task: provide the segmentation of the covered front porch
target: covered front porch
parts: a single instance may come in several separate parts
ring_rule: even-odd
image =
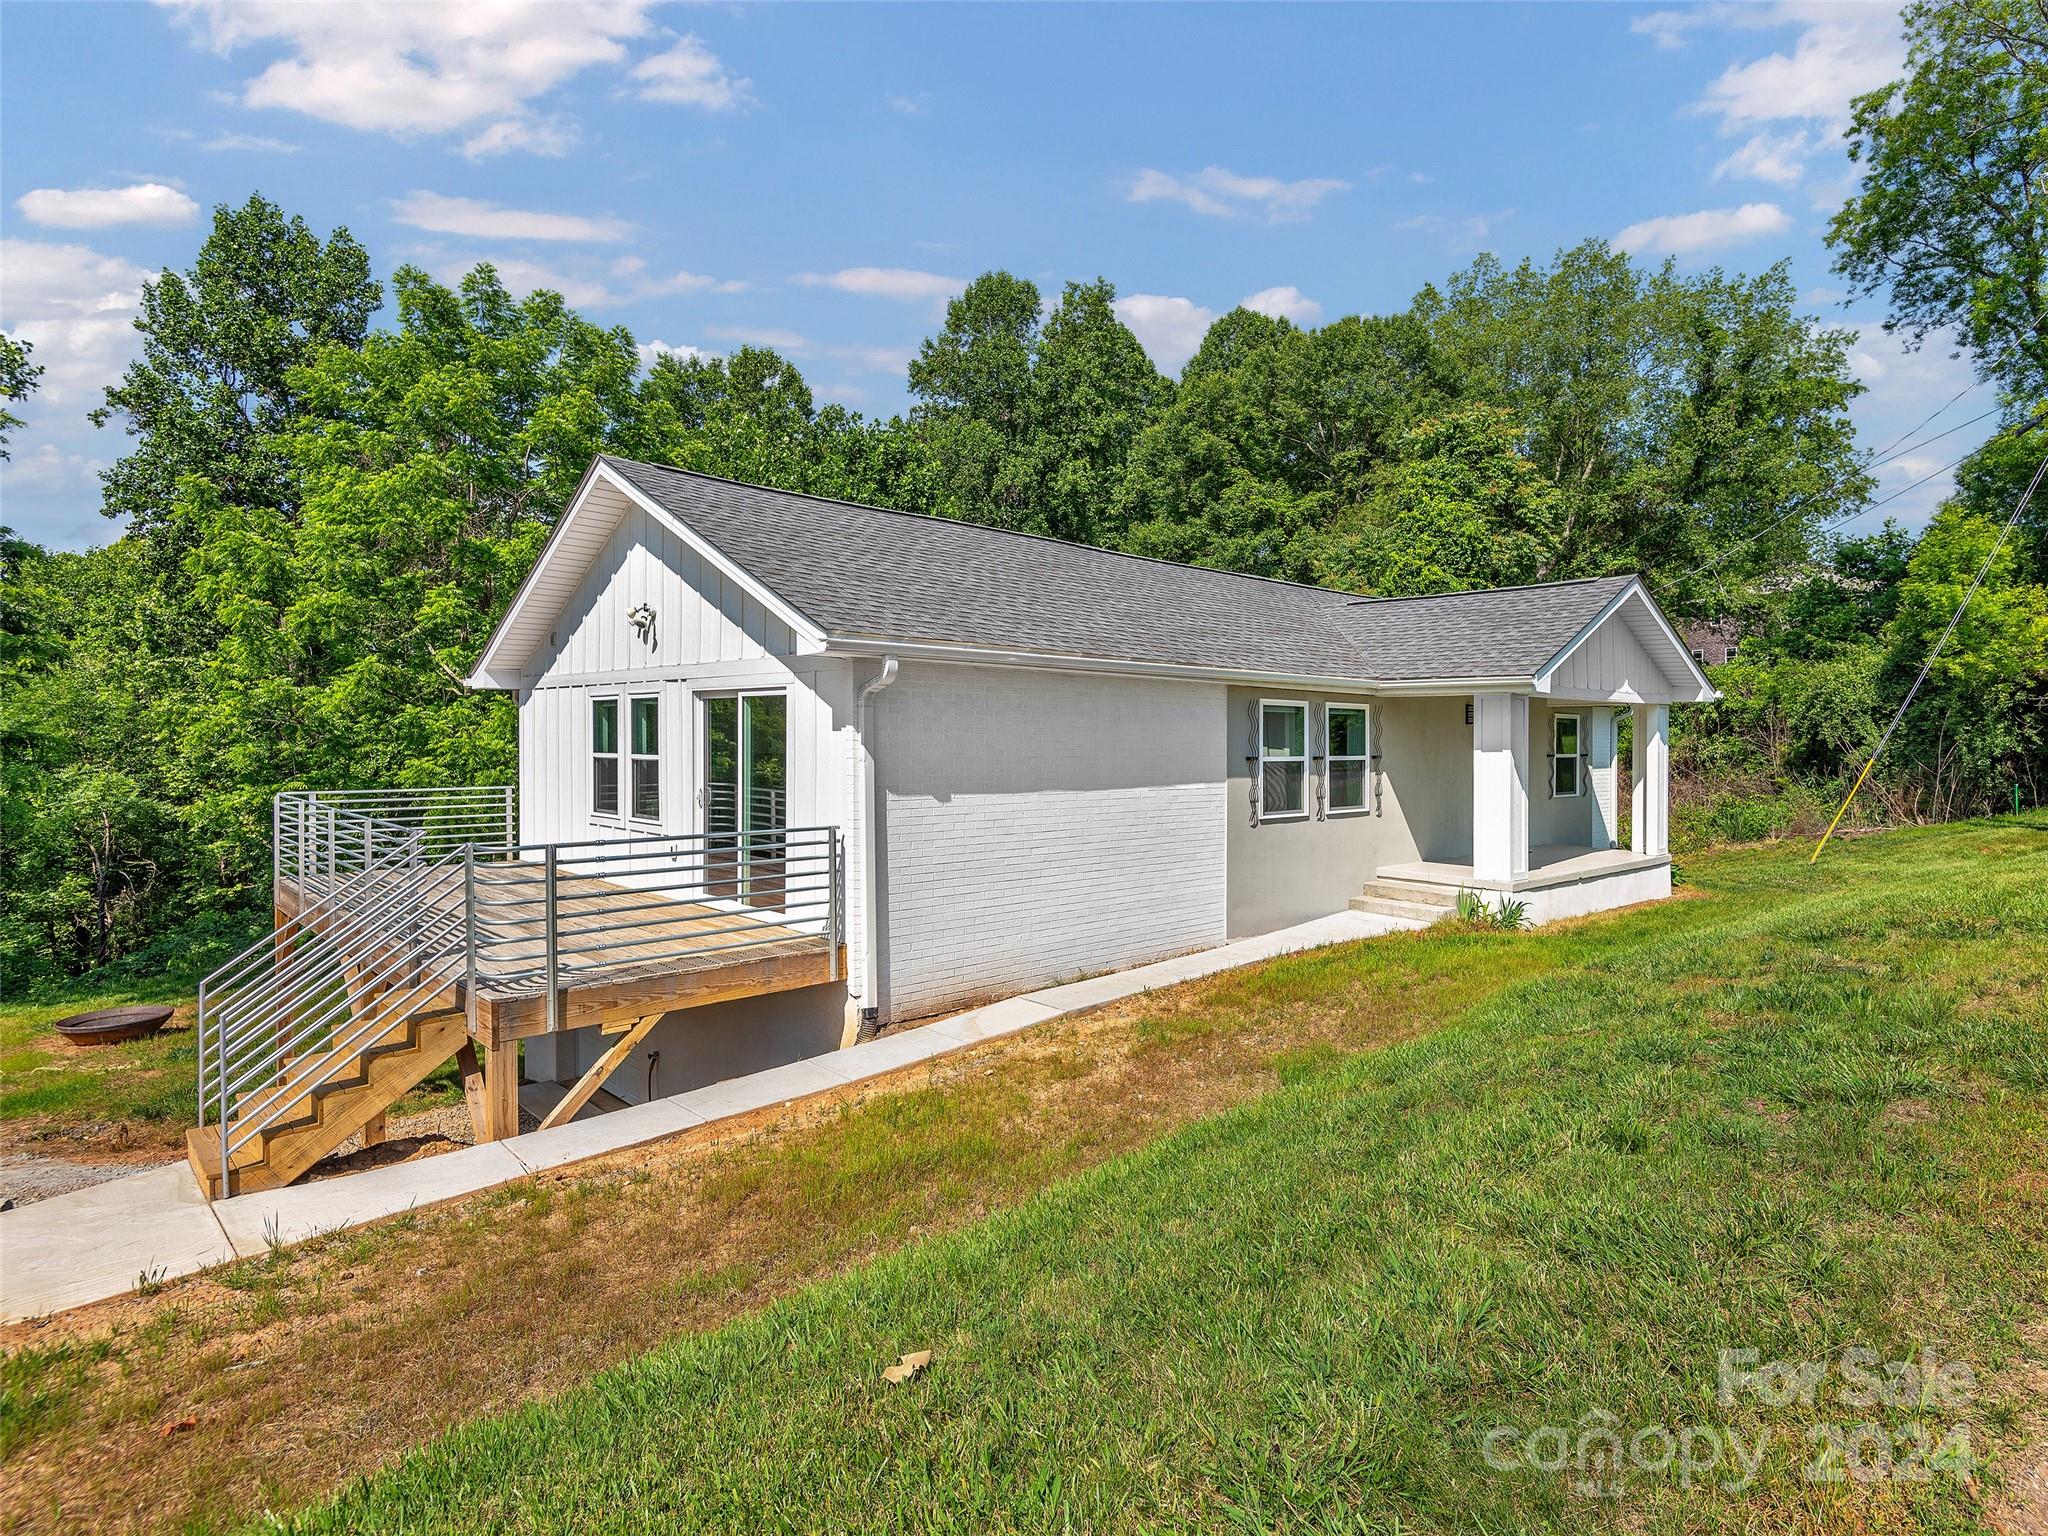
[[[1523,904],[1525,922],[1538,923],[1669,895],[1669,705],[1631,704],[1633,755],[1626,845],[1620,818],[1622,709],[1610,699],[1562,698],[1511,692],[1482,692],[1470,698],[1472,795],[1470,858],[1426,858],[1380,865],[1378,880],[1437,890],[1469,890]]]

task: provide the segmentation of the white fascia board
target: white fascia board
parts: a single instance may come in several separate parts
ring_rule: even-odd
[[[560,539],[584,506],[593,483],[600,479],[675,535],[703,559],[761,603],[792,630],[801,649],[822,650],[825,637],[821,629],[602,462],[594,458],[466,682],[471,688],[513,690],[533,681],[529,673],[504,666],[498,651],[532,598],[539,577],[555,554]]]
[[[1693,696],[1684,702],[1710,702],[1719,696],[1659,607],[1644,588],[1639,577],[1623,589],[1538,671],[1534,680],[1535,691],[1548,694],[1557,671],[1570,656],[1632,599],[1638,599],[1657,625],[1672,652],[1679,658],[1695,689]]]
[[[584,501],[588,489],[601,466],[595,457],[582,476],[567,505],[505,612],[495,627],[466,682],[472,689],[493,690],[514,690],[525,681],[521,673],[500,666],[499,653],[507,636],[523,613],[541,573],[549,561],[570,520]]]

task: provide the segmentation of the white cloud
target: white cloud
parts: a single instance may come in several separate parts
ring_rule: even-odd
[[[65,406],[68,413],[96,405],[102,388],[115,382],[140,345],[132,323],[140,307],[142,283],[153,275],[120,258],[104,255],[88,247],[15,238],[0,240],[0,263],[7,280],[0,288],[0,328],[35,347],[34,361],[46,370],[24,416],[42,406]]]
[[[42,442],[28,453],[17,453],[3,465],[9,491],[53,492],[97,490],[97,476],[109,466],[107,460],[85,453],[68,451],[51,442]]]
[[[794,280],[800,286],[829,288],[842,292],[909,303],[925,303],[938,306],[967,287],[966,279],[915,269],[864,266],[846,268],[830,273],[809,272],[796,274]]]
[[[551,158],[563,158],[581,141],[580,129],[573,120],[559,114],[544,116],[502,118],[464,140],[461,151],[468,158],[476,161],[507,152],[521,151]]]
[[[622,220],[516,209],[476,199],[449,196],[422,190],[392,200],[392,215],[396,222],[432,232],[476,238],[591,243],[614,243],[628,238],[632,227]]]
[[[134,224],[159,226],[178,225],[189,221],[199,213],[198,204],[181,191],[158,182],[146,182],[120,188],[94,189],[35,189],[16,199],[16,205],[31,222],[51,227],[73,229],[95,229]]]
[[[1720,116],[1725,127],[1807,118],[1838,125],[1846,121],[1850,100],[1897,77],[1906,56],[1897,11],[1889,7],[1845,5],[1786,5],[1772,8],[1777,24],[1800,23],[1804,27],[1791,50],[1730,66],[1710,84],[1696,109]]]
[[[504,147],[533,148],[555,144],[559,131],[534,126],[523,143],[503,122],[525,120],[530,104],[589,67],[624,64],[628,42],[649,34],[648,0],[586,0],[573,4],[534,0],[441,0],[433,5],[389,0],[160,0],[212,49],[225,56],[245,48],[282,48],[285,53],[244,82],[237,98],[242,106],[290,111],[350,128],[408,136],[471,132],[481,141],[496,134]]]
[[[709,359],[715,355],[704,349],[691,345],[670,343],[657,339],[638,344],[636,349],[643,367],[651,367],[661,356],[670,356],[684,361]]]
[[[1321,316],[1322,308],[1320,303],[1303,295],[1297,287],[1286,285],[1267,288],[1240,300],[1240,307],[1263,314],[1284,319],[1301,326],[1313,325]]]
[[[272,137],[231,131],[222,131],[200,145],[201,149],[210,152],[261,152],[291,154],[299,152],[300,145]]]
[[[641,298],[693,293],[735,294],[749,290],[753,285],[745,280],[722,279],[686,270],[679,270],[666,277],[645,280],[636,287],[632,296]]]
[[[1679,255],[1783,233],[1791,228],[1790,217],[1774,203],[1764,202],[1647,219],[1626,227],[1614,237],[1613,245],[1632,254]]]
[[[1632,20],[1630,30],[1635,33],[1651,37],[1657,47],[1664,50],[1675,50],[1683,46],[1686,33],[1710,19],[1709,13],[1703,8],[1686,11],[1660,11],[1638,16]]]
[[[627,255],[600,265],[572,257],[564,268],[521,256],[455,251],[440,246],[423,246],[402,254],[427,267],[442,283],[454,285],[481,261],[493,265],[508,291],[521,298],[540,288],[558,292],[573,308],[593,310],[615,308],[636,302],[685,294],[732,294],[748,290],[750,283],[685,271],[649,277],[645,260]]]
[[[1712,174],[1718,180],[1733,176],[1757,179],[1788,187],[1800,180],[1816,144],[1806,131],[1798,130],[1788,134],[1776,135],[1766,132],[1753,135],[1733,153],[1718,163]]]
[[[1267,176],[1247,176],[1212,165],[1191,176],[1178,176],[1153,168],[1142,168],[1126,188],[1126,200],[1135,203],[1175,201],[1204,216],[1231,218],[1247,211],[1262,213],[1272,224],[1304,220],[1323,199],[1336,192],[1348,190],[1351,184],[1335,178],[1311,178],[1289,181]]]
[[[824,348],[825,353],[854,367],[877,373],[901,375],[905,374],[915,353],[913,348],[882,345],[844,345]]]
[[[1132,331],[1154,364],[1166,373],[1177,374],[1195,352],[1217,316],[1215,312],[1184,297],[1146,294],[1131,294],[1118,298],[1113,305],[1118,318]]]
[[[1513,217],[1514,210],[1507,209],[1496,212],[1462,215],[1420,214],[1398,221],[1392,226],[1396,231],[1425,233],[1442,238],[1452,250],[1476,250],[1491,234],[1497,225]]]
[[[771,348],[792,355],[800,355],[810,350],[810,343],[804,336],[789,329],[740,325],[717,325],[706,327],[706,335],[742,344]]]
[[[661,102],[695,106],[715,113],[752,104],[751,80],[732,77],[714,53],[695,34],[686,34],[666,51],[642,60],[630,72],[643,98]]]
[[[1752,31],[1799,28],[1790,48],[1729,64],[1687,110],[1716,119],[1721,136],[1746,138],[1742,146],[1717,164],[1715,177],[1748,176],[1786,187],[1799,180],[1813,159],[1838,148],[1852,99],[1899,76],[1905,53],[1897,8],[1883,5],[1820,4],[1794,0],[1790,3],[1704,6],[1682,12],[1661,12],[1635,19],[1631,30],[1651,36],[1661,48],[1678,47],[1689,30],[1710,26]]]
[[[892,91],[885,96],[886,103],[895,111],[903,115],[911,116],[920,115],[930,97],[930,92],[919,92],[914,95]]]

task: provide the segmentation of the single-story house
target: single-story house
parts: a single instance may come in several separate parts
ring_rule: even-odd
[[[897,1023],[1286,926],[1362,903],[1434,913],[1466,889],[1522,905],[1533,923],[1668,895],[1668,706],[1716,697],[1686,643],[1633,575],[1389,600],[1148,559],[1011,531],[796,494],[608,456],[594,461],[469,681],[516,695],[520,722],[517,809],[522,844],[831,828],[838,840],[844,975],[824,985],[675,1014],[612,1079],[619,1097],[651,1096]],[[526,1041],[527,1076],[575,1078],[600,1051],[596,1030],[556,1031]],[[774,908],[781,876],[748,854],[728,886]],[[1632,711],[1632,801],[1625,847],[1617,791],[1618,723]]]

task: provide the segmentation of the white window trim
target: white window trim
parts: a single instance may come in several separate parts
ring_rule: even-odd
[[[626,731],[629,725],[629,709],[618,695],[594,693],[587,697],[590,744],[586,757],[593,767],[590,798],[586,803],[587,818],[592,824],[610,827],[624,827],[628,805],[630,769],[628,763]],[[618,810],[611,812],[599,812],[595,806],[595,780],[594,765],[600,756],[595,747],[594,717],[597,705],[610,702],[615,710],[613,727],[615,746],[612,756],[617,768],[615,785]]]
[[[1569,711],[1552,714],[1552,733],[1550,775],[1551,798],[1581,798],[1585,795],[1587,774],[1584,758],[1588,755],[1585,748],[1585,722],[1581,713]],[[1558,790],[1556,768],[1561,755],[1558,749],[1559,726],[1566,720],[1574,722],[1574,734],[1581,747],[1575,755],[1575,787],[1569,791]]]
[[[1327,816],[1333,818],[1371,815],[1373,809],[1372,754],[1372,718],[1370,705],[1361,701],[1332,700],[1324,704],[1324,764],[1325,786],[1323,798]],[[1338,710],[1358,711],[1365,719],[1365,751],[1354,754],[1336,754],[1331,745],[1330,714]],[[1330,769],[1339,762],[1362,764],[1364,771],[1364,797],[1361,806],[1340,808],[1334,805],[1328,787],[1333,778]]]
[[[1310,817],[1310,779],[1308,725],[1309,705],[1305,699],[1261,698],[1259,705],[1258,799],[1261,823],[1306,820]],[[1265,767],[1270,763],[1298,763],[1301,768],[1301,809],[1290,811],[1271,811],[1266,808],[1263,791]],[[1297,709],[1301,712],[1302,722],[1303,750],[1298,756],[1290,754],[1272,755],[1268,753],[1265,737],[1264,719],[1268,707]]]
[[[668,732],[662,715],[660,691],[641,691],[627,694],[624,701],[621,743],[622,767],[621,814],[628,823],[644,827],[662,827],[665,823],[663,762]],[[633,751],[632,719],[633,706],[640,701],[652,701],[655,708],[656,751],[650,755]],[[642,761],[654,762],[657,814],[651,818],[638,815],[634,808],[634,765]]]

